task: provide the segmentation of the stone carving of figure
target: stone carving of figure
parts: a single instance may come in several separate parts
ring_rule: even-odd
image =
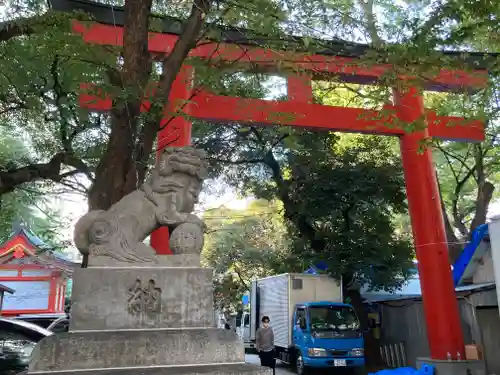
[[[204,152],[191,147],[170,148],[163,151],[159,161],[141,188],[127,195],[106,211],[91,211],[81,218],[75,226],[74,239],[76,245],[81,253],[90,257],[108,257],[120,262],[135,263],[149,263],[157,261],[156,252],[150,247],[143,243],[144,239],[160,226],[166,226],[170,229],[171,237],[170,245],[173,252],[179,254],[198,253],[202,250],[204,225],[201,219],[192,213],[201,191],[203,181],[207,176],[207,165]]]

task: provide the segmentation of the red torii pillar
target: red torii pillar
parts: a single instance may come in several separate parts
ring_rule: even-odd
[[[180,109],[177,107],[182,106],[182,113],[189,113],[189,104],[188,102],[191,98],[193,87],[193,69],[188,66],[183,66],[177,76],[172,86],[169,103],[166,115],[163,121],[161,122],[157,140],[157,151],[156,155],[158,159],[162,150],[166,147],[179,147],[188,146],[191,141],[191,132],[192,126],[191,122],[181,115],[176,116],[175,113]],[[150,239],[150,244],[158,254],[172,254],[169,245],[169,229],[163,226],[152,233]]]
[[[441,202],[431,150],[427,147],[419,154],[420,142],[428,138],[428,130],[405,134],[400,137],[400,146],[412,228],[418,264],[424,310],[426,320],[428,340],[432,359],[447,359],[449,355],[452,359],[465,358],[463,333],[461,327],[461,321],[449,262],[447,240],[441,206]],[[409,88],[405,93],[394,89],[394,97],[399,119],[408,123],[423,118],[424,112],[423,97],[417,88]]]
[[[401,154],[412,228],[418,264],[430,352],[433,359],[447,359],[449,355],[452,359],[465,358],[464,342],[458,306],[449,262],[447,241],[438,187],[431,150],[427,147],[420,153],[421,143],[429,137],[427,129],[421,132],[407,133],[400,136]],[[394,102],[398,118],[407,124],[425,118],[425,113],[422,94],[417,88],[408,88],[405,92],[394,89]],[[313,103],[311,80],[306,76],[288,76],[288,101]]]

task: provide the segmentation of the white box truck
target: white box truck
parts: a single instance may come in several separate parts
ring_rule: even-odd
[[[360,325],[352,306],[343,303],[342,282],[325,275],[295,274],[290,273],[260,279],[253,282],[250,297],[250,314],[247,320],[244,339],[246,349],[255,348],[255,334],[263,316],[269,316],[275,337],[276,357],[285,362],[295,365],[298,373],[302,374],[310,368],[339,367],[348,367],[354,369],[364,366],[363,334],[360,329]]]

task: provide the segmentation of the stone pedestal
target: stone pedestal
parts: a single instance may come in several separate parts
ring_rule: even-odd
[[[75,272],[70,332],[51,336],[41,341],[35,349],[28,374],[89,374],[152,375],[175,374],[252,374],[267,375],[271,370],[244,363],[244,346],[234,332],[215,328],[213,307],[212,278],[211,270],[198,267],[96,267],[81,269]]]
[[[486,375],[486,370],[484,361],[475,361],[469,360],[457,361],[437,360],[429,358],[417,358],[417,368],[420,368],[422,364],[434,366],[436,370],[435,375]]]

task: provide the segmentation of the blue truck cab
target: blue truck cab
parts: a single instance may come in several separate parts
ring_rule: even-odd
[[[365,365],[363,333],[361,329],[359,320],[351,305],[337,302],[322,301],[320,302],[309,302],[296,305],[293,315],[292,330],[292,340],[296,370],[299,375],[305,374],[310,368],[346,368],[355,371]]]

